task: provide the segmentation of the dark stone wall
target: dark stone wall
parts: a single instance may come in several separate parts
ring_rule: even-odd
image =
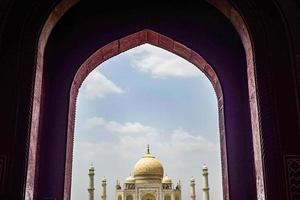
[[[55,5],[55,1],[21,1],[5,0],[0,2],[0,16],[0,65],[2,70],[0,74],[1,95],[0,114],[1,125],[0,140],[0,199],[10,200],[23,199],[25,186],[28,148],[28,139],[29,135],[32,97],[37,43],[39,34],[43,24],[51,10]]]

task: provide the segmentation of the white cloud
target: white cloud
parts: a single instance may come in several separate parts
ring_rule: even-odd
[[[198,68],[189,62],[182,58],[168,51],[152,45],[148,44],[144,44],[144,45],[134,48],[126,52],[129,56],[130,62],[133,67],[143,72],[151,74],[153,78],[163,78],[167,77],[186,78],[200,76],[202,73]]]
[[[159,152],[163,152],[172,150],[176,150],[177,154],[183,154],[194,151],[201,151],[205,152],[210,151],[215,151],[219,149],[215,149],[218,145],[200,135],[194,135],[182,129],[166,130],[160,129],[153,127],[145,125],[139,122],[129,122],[121,123],[114,121],[109,121],[104,119],[100,117],[92,117],[85,121],[86,128],[90,130],[93,129],[98,131],[100,129],[108,131],[119,138],[119,142],[118,146],[122,149],[122,152],[126,152],[130,154],[135,155],[136,153],[136,149],[143,149],[149,144],[154,145]]]
[[[117,133],[138,134],[150,133],[155,131],[155,129],[151,127],[142,125],[141,123],[137,122],[127,122],[123,124],[113,121],[108,121],[100,117],[93,117],[86,120],[86,125],[88,128],[101,127],[101,126],[107,129],[108,131]]]
[[[114,94],[112,93],[119,94],[124,92],[124,91],[110,80],[103,75],[99,70],[96,69],[90,73],[85,80],[80,90],[82,90],[82,95],[87,99],[94,100],[92,99],[98,98],[102,98],[109,94]]]
[[[144,44],[144,45],[134,48],[125,53],[129,55],[128,57],[132,66],[143,72],[151,74],[153,78],[177,77],[178,78],[187,78],[201,76],[202,72],[195,66],[189,62],[182,58],[168,51],[152,45],[148,44]]]
[[[75,137],[74,155],[72,195],[74,200],[86,198],[88,194],[86,189],[88,184],[88,180],[87,171],[89,163],[93,163],[96,169],[95,183],[97,188],[95,192],[96,198],[100,198],[100,180],[104,175],[108,182],[108,200],[113,200],[115,193],[114,186],[116,179],[124,183],[125,178],[131,173],[134,165],[146,151],[147,144],[150,144],[150,150],[163,164],[165,173],[173,179],[174,186],[180,179],[182,184],[182,199],[189,199],[189,180],[193,175],[196,180],[196,195],[201,197],[201,168],[204,163],[208,165],[210,172],[209,178],[211,195],[212,199],[222,199],[221,174],[219,144],[208,139],[203,136],[193,134],[180,128],[172,130],[166,130],[146,125],[140,122],[126,122],[122,123],[114,121],[110,121],[100,117],[94,117],[85,120],[85,133],[99,133],[99,130],[108,131],[112,137],[117,137],[117,140],[113,140],[102,138],[102,140],[84,141],[77,141]]]

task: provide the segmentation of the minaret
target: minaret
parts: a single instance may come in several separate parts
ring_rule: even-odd
[[[177,185],[179,190],[181,190],[181,181],[179,180]]]
[[[88,173],[90,181],[89,184],[88,193],[89,191],[89,200],[94,200],[94,189],[95,191],[94,184],[94,173],[95,175],[94,170],[95,170],[93,165],[91,164],[89,168],[89,173]]]
[[[195,179],[192,177],[190,180],[190,185],[191,193],[190,198],[191,200],[195,200],[196,199],[195,188]]]
[[[203,178],[202,177],[203,183],[203,188],[202,186],[203,194],[203,200],[209,200],[209,191],[208,176],[208,169],[206,165],[204,165],[202,171],[203,169],[203,174],[202,172]]]
[[[101,196],[102,200],[106,200],[106,180],[104,177],[102,180],[102,195]]]

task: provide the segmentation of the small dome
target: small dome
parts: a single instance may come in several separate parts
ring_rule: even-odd
[[[190,180],[192,182],[196,181],[195,180],[193,176]]]
[[[143,179],[162,179],[164,171],[161,162],[155,158],[152,154],[151,155],[148,147],[148,150],[146,154],[135,164],[133,171],[134,178]]]
[[[94,171],[95,169],[92,163],[89,167],[89,170]]]
[[[164,176],[162,180],[162,183],[172,183],[172,181],[170,177],[166,176]]]
[[[130,176],[126,178],[125,183],[135,183],[135,178],[132,176]]]

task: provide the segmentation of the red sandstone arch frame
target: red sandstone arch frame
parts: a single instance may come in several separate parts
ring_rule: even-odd
[[[67,196],[70,194],[71,188],[73,144],[75,120],[76,102],[79,89],[88,74],[100,64],[106,60],[130,49],[146,43],[162,48],[176,54],[197,66],[208,78],[212,84],[217,97],[219,117],[220,140],[221,146],[222,177],[223,179],[223,189],[224,193],[227,197],[224,199],[229,199],[228,176],[226,150],[226,137],[225,133],[223,97],[221,85],[215,72],[211,66],[198,54],[189,48],[179,43],[168,37],[151,30],[146,29],[112,42],[99,49],[90,56],[80,67],[74,77],[71,87],[69,99],[68,127],[67,134],[67,147],[66,151],[64,195]]]
[[[73,141],[74,126],[76,99],[80,85],[89,72],[102,62],[120,53],[129,49],[145,43],[152,44],[170,51],[184,58],[194,64],[207,75],[215,90],[218,99],[219,113],[219,120],[221,148],[224,198],[226,200],[230,200],[228,181],[225,132],[223,112],[223,98],[221,86],[215,73],[211,66],[199,55],[195,52],[181,44],[165,36],[159,34],[150,30],[144,30],[113,42],[103,47],[97,51],[85,61],[76,74],[73,81],[70,94],[68,121],[68,129],[65,170],[64,199],[70,199],[71,176]],[[35,181],[36,173],[38,166],[37,150],[39,133],[39,123],[41,108],[43,74],[44,52],[49,35],[56,24],[65,13],[80,0],[62,0],[54,9],[50,14],[42,29],[39,39],[37,53],[36,68],[34,88],[34,94],[32,102],[32,111],[29,152],[27,171],[25,194],[25,199],[33,199],[36,186]],[[259,114],[256,89],[254,59],[252,46],[250,36],[245,23],[240,14],[225,0],[206,0],[211,4],[221,11],[233,24],[240,36],[245,49],[247,64],[248,83],[252,130],[256,178],[257,200],[265,200],[263,169],[261,150]]]

